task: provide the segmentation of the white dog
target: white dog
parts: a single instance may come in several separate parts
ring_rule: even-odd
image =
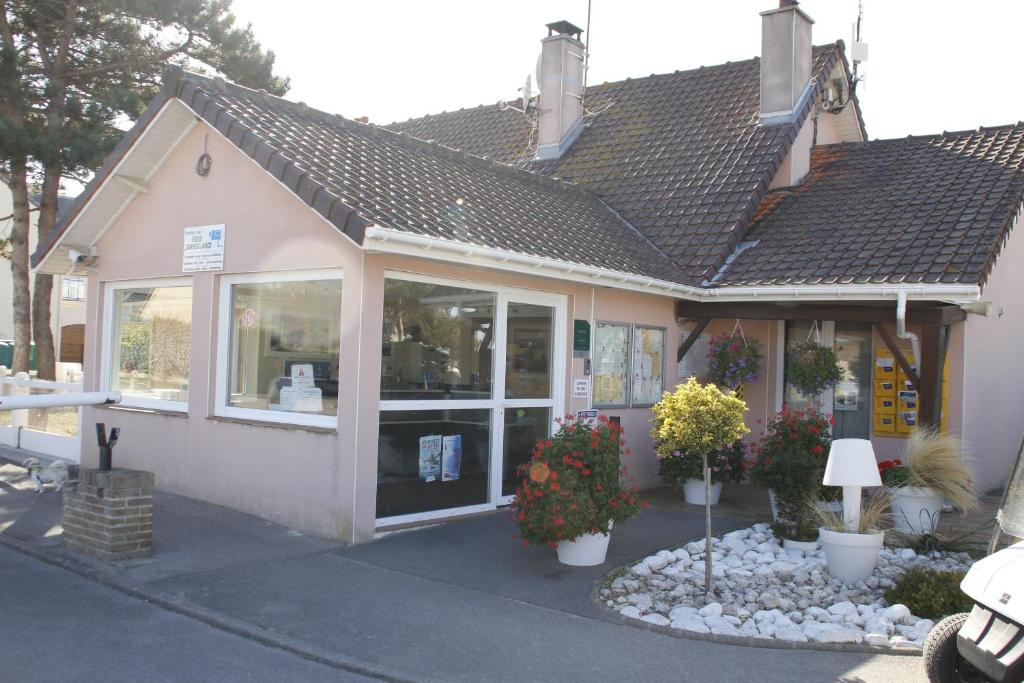
[[[35,485],[37,493],[44,493],[44,484],[54,484],[56,493],[61,491],[69,476],[66,463],[60,461],[56,461],[44,467],[37,458],[28,458],[23,462],[23,466],[29,473],[31,479]]]

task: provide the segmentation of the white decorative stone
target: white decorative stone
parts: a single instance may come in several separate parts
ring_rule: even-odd
[[[723,613],[723,608],[721,604],[717,602],[712,602],[705,606],[699,610],[699,615],[703,617],[720,617]]]
[[[793,625],[777,629],[775,633],[775,638],[781,640],[800,642],[807,642],[807,636],[797,626]]]
[[[854,615],[858,614],[856,605],[848,601],[844,601],[832,605],[827,608],[828,614],[844,616],[849,615]]]
[[[867,633],[864,637],[866,644],[874,646],[880,646],[885,647],[890,645],[889,637],[887,635],[879,633]]]
[[[688,617],[680,620],[673,620],[670,624],[671,627],[677,629],[700,633],[710,633],[710,629],[704,624],[703,620],[698,617]]]
[[[908,624],[911,618],[911,612],[905,605],[899,604],[888,607],[883,613],[883,617],[888,621],[894,624]]]
[[[646,622],[662,626],[666,626],[670,625],[670,620],[660,614],[654,613],[643,615],[640,619]]]

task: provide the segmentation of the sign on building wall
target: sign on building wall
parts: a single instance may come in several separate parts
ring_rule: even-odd
[[[223,270],[225,242],[225,225],[212,225],[210,226],[186,227],[184,233],[184,241],[182,271],[186,273],[193,272],[214,271]]]

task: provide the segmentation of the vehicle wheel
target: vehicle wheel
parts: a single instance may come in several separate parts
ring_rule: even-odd
[[[923,649],[923,657],[925,673],[930,683],[971,683],[985,680],[978,671],[960,656],[957,647],[957,634],[968,618],[969,613],[958,613],[941,620],[933,629],[925,641]]]

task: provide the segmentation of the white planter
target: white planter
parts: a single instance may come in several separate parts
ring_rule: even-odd
[[[596,566],[605,562],[613,522],[609,521],[609,533],[584,534],[570,541],[559,541],[556,545],[557,558],[561,563],[572,566]]]
[[[705,484],[703,479],[688,479],[683,482],[683,495],[686,503],[701,505],[705,505]],[[712,484],[710,493],[711,501],[711,505],[715,505],[719,502],[722,486],[722,482]]]
[[[818,541],[812,541],[808,542],[802,541],[797,541],[789,539],[783,539],[783,548],[786,550],[799,550],[807,553],[816,552],[818,547]]]
[[[918,487],[898,487],[886,489],[890,495],[893,526],[894,530],[910,534],[924,534],[933,532],[944,503],[944,497],[932,488]]]
[[[855,533],[851,532],[838,532],[824,528],[819,528],[819,539],[824,550],[828,572],[833,577],[847,585],[851,585],[870,576],[874,570],[884,539],[884,532]]]

